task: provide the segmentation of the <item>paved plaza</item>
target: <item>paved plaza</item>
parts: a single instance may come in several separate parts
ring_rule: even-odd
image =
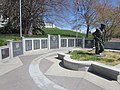
[[[12,59],[7,60],[0,62],[0,90],[120,90],[120,84],[116,81],[111,81],[98,76],[89,72],[81,71],[76,71],[67,69],[62,65],[61,60],[57,59],[57,53],[62,52],[67,52],[70,50],[75,49],[75,48],[65,48],[65,49],[43,50],[36,51],[32,52],[28,52],[27,54],[16,57]]]

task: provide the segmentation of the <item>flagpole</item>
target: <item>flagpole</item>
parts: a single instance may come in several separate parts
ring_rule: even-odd
[[[20,8],[20,36],[22,39],[22,17],[21,4],[21,0],[19,0]]]
[[[78,38],[78,11],[79,7],[78,9],[78,3],[77,3],[76,16],[76,38]]]
[[[76,11],[76,39],[78,36],[78,13]]]

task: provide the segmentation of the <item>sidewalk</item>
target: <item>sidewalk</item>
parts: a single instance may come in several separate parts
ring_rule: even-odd
[[[55,58],[57,53],[60,52],[68,52],[69,50],[76,49],[81,49],[79,48],[64,48],[66,49],[57,50],[59,49],[51,50],[41,50],[34,52],[30,52],[24,55],[8,60],[5,60],[8,62],[0,62],[0,90],[120,90],[120,85],[118,82],[114,81],[110,81],[98,76],[88,72],[81,71],[77,71],[69,70],[63,67],[60,60],[56,58]]]
[[[88,72],[80,71],[69,70],[65,68],[60,66],[60,63],[61,61],[55,58],[53,58],[57,56],[53,56],[45,58],[45,59],[49,61],[54,62],[54,64],[51,64],[53,65],[49,68],[48,69],[44,74],[50,78],[50,79],[55,81],[55,82],[60,84],[69,89],[70,90],[120,90],[120,84],[116,81],[110,81],[108,80],[93,74]],[[87,85],[84,88],[83,84]],[[44,60],[41,61],[44,62]]]
[[[19,58],[20,57],[15,57],[11,59],[8,59],[0,61],[0,76],[1,76],[13,70],[18,68],[19,67],[23,65],[23,64]]]

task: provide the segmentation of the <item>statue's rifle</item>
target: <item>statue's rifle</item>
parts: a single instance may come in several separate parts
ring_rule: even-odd
[[[99,39],[95,34],[94,37],[98,39],[101,43],[103,43],[101,39],[100,41],[100,37]]]

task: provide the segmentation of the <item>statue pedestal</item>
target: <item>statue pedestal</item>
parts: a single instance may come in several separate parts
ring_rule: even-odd
[[[101,57],[106,56],[105,54],[101,53],[100,54],[96,54],[97,57]]]

